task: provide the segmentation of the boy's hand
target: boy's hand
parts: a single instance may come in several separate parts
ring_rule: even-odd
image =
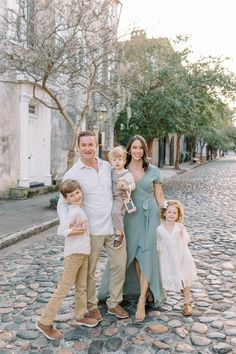
[[[129,186],[124,182],[120,181],[120,183],[119,181],[117,185],[118,189],[125,190],[123,191],[129,190]]]
[[[72,230],[68,236],[81,235],[85,233],[86,229],[87,229],[86,224],[87,223],[83,222],[77,225],[70,225],[70,227]]]

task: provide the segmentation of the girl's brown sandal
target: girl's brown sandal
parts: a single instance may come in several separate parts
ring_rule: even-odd
[[[188,304],[184,304],[183,311],[183,315],[187,317],[192,315],[192,309],[190,305]]]

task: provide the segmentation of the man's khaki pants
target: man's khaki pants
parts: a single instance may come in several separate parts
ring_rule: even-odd
[[[52,297],[43,312],[41,317],[39,321],[45,325],[51,325],[55,318],[58,310],[65,298],[68,294],[73,285],[75,286],[75,315],[76,319],[81,319],[87,311],[87,287],[88,265],[88,255],[80,254],[72,254],[64,258],[64,269],[61,278],[55,291]]]
[[[123,300],[123,286],[125,278],[127,253],[126,255],[126,246],[125,239],[123,246],[119,249],[115,249],[113,246],[114,239],[114,235],[101,236],[97,236],[91,235],[91,253],[89,257],[88,272],[88,281],[87,285],[88,289],[87,295],[88,299],[88,310],[93,310],[91,309],[97,308],[96,285],[96,281],[95,274],[97,264],[102,248],[104,247],[107,253],[110,266],[109,299],[108,297],[107,304],[108,308],[113,308]]]

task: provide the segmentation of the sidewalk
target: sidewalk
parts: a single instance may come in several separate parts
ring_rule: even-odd
[[[50,199],[54,196],[60,194],[57,192],[37,196],[24,200],[20,200],[0,199],[0,249],[8,246],[14,243],[53,226],[58,223],[58,219],[56,210],[48,208]]]
[[[58,219],[56,210],[48,208],[49,202],[52,197],[59,194],[59,192],[55,192],[47,194],[33,197],[26,200],[12,200],[8,199],[6,200],[0,199],[0,249],[4,248],[44,230],[48,229],[58,223]],[[163,179],[165,181],[177,175],[175,174],[186,172],[200,165],[190,165],[189,163],[185,163],[181,165],[181,170],[179,171],[167,166],[160,168]]]

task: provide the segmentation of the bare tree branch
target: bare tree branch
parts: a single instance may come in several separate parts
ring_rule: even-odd
[[[4,30],[0,38],[0,82],[20,84],[25,83],[32,85],[33,97],[39,102],[48,108],[59,111],[72,130],[73,140],[70,151],[75,150],[75,137],[83,122],[88,120],[94,109],[94,103],[98,97],[105,99],[108,103],[116,100],[117,94],[111,88],[112,82],[108,77],[108,72],[113,65],[116,52],[118,18],[113,10],[116,3],[111,0],[104,0],[100,2],[85,0],[78,0],[56,1],[45,0],[37,3],[32,13],[24,1],[19,2],[19,9],[8,9],[1,18]],[[76,123],[66,108],[66,103],[72,89],[75,98],[72,111],[77,112]],[[43,95],[38,94],[38,89],[46,93],[45,100]],[[19,74],[25,79],[19,80]],[[14,71],[16,78],[12,79]]]

